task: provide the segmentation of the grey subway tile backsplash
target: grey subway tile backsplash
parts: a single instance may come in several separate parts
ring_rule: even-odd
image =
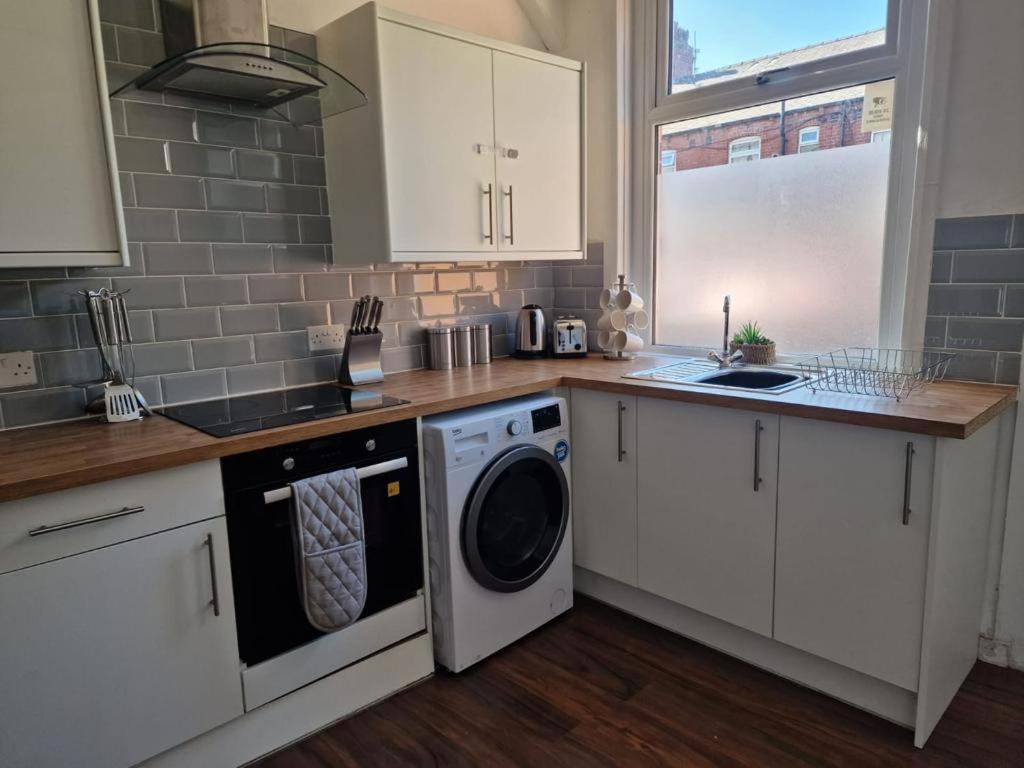
[[[237,211],[265,211],[267,207],[263,185],[255,182],[251,182],[222,179],[206,179],[206,194],[207,206],[212,210]]]
[[[212,244],[214,271],[219,274],[245,274],[269,272],[274,272],[274,261],[270,245],[262,244],[250,245],[228,244]]]
[[[185,287],[187,304],[191,307],[236,305],[248,303],[247,281],[245,276],[211,276],[201,277],[185,277]]]
[[[212,212],[186,211],[178,211],[178,226],[181,240],[187,242],[243,242],[243,235],[241,214],[224,212]]]
[[[509,352],[508,321],[527,297],[553,299],[551,265],[490,264],[454,265],[450,263],[333,268],[321,127],[293,127],[276,113],[183,94],[141,92],[111,101],[120,183],[128,228],[130,267],[12,269],[0,271],[0,351],[32,350],[37,354],[40,382],[34,389],[0,393],[1,428],[83,416],[86,400],[100,389],[68,386],[97,379],[99,362],[89,322],[74,291],[86,286],[125,290],[135,345],[136,384],[153,405],[336,380],[340,354],[310,355],[305,327],[329,321],[348,325],[356,293],[383,296],[384,365],[388,372],[422,366],[426,326],[478,320],[493,323],[495,354]],[[144,72],[162,48],[155,0],[101,0],[103,42],[112,89]],[[569,288],[592,282],[596,260],[592,244],[579,274],[568,266]],[[314,51],[314,37],[271,28],[274,39],[301,50]],[[306,96],[286,108],[292,117],[319,117],[318,99]],[[1013,353],[996,353],[1002,377],[1013,365]],[[1006,291],[1007,307],[1012,311],[1016,294]],[[439,287],[437,273],[449,275]]]
[[[1013,216],[989,216],[947,219],[936,221],[934,248],[939,250],[994,248],[1008,247],[1010,240],[1010,229]]]
[[[947,377],[1016,384],[1020,377],[1021,348],[1024,343],[1024,251],[1017,239],[1022,216],[981,217],[941,220],[936,223],[935,242],[925,335],[925,348],[955,350],[958,356],[951,365]]]
[[[198,141],[207,144],[235,146],[249,148],[254,148],[258,146],[256,121],[250,118],[231,114],[199,111],[197,122],[197,135]]]
[[[174,176],[163,174],[136,174],[134,178],[134,188],[136,203],[139,207],[165,208],[202,209],[207,207],[201,178]]]
[[[238,171],[238,178],[251,180],[262,181],[290,182],[294,179],[293,156],[266,152],[240,150],[236,150],[236,155]]]
[[[187,275],[212,273],[213,267],[210,244],[205,243],[147,243],[142,247],[146,275]]]

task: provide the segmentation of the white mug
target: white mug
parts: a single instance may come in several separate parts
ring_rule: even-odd
[[[602,290],[599,299],[599,305],[601,309],[614,309],[614,295],[611,289],[606,288]]]
[[[650,318],[646,310],[640,309],[635,312],[632,317],[632,321],[635,327],[641,330],[646,329],[649,325]]]
[[[599,331],[621,331],[627,329],[628,320],[624,312],[620,310],[613,310],[603,314],[598,320],[597,326]]]
[[[644,301],[637,293],[627,289],[619,292],[615,297],[615,306],[619,309],[624,311],[629,310],[641,310],[644,306]]]
[[[613,347],[616,351],[623,352],[635,352],[640,351],[643,347],[643,341],[641,337],[628,331],[623,330],[621,331],[616,331],[613,336]]]
[[[607,350],[611,348],[613,333],[610,331],[602,330],[598,332],[597,340],[599,348]]]

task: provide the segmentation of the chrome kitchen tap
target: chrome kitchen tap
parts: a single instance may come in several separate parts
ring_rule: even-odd
[[[734,363],[741,361],[743,357],[742,350],[737,350],[734,354],[729,355],[729,329],[730,307],[730,295],[725,295],[723,307],[724,319],[723,343],[721,352],[711,351],[708,354],[708,359],[717,362],[720,369],[727,369],[732,367]]]

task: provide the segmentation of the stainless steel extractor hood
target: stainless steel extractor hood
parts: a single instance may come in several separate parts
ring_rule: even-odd
[[[366,104],[365,94],[342,75],[306,55],[270,43],[265,0],[159,0],[160,12],[167,59],[113,92],[111,96],[126,96],[129,90],[169,91],[245,104],[252,107],[273,109],[297,125]],[[288,110],[283,105],[300,97],[319,96],[319,110]]]

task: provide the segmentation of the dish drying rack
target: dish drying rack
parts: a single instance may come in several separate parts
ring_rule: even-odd
[[[823,391],[893,398],[900,402],[922,385],[943,379],[952,360],[956,357],[956,353],[918,350],[851,347],[808,357],[795,364],[809,380],[807,386],[813,391]]]

